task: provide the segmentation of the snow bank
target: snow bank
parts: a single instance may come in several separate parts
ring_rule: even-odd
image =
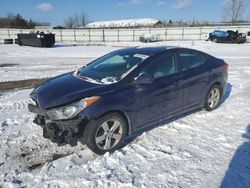
[[[0,67],[0,82],[9,81],[30,79],[37,78],[43,78],[55,76],[63,73],[72,71],[77,69],[85,65],[95,58],[96,58],[117,49],[113,47],[95,46],[89,46],[91,47],[83,46],[57,45],[53,48],[37,48],[25,46],[11,45],[0,45],[0,64],[17,64],[13,66]]]
[[[250,59],[250,44],[218,44],[210,42],[200,41],[168,41],[164,42],[150,43],[148,44],[136,42],[132,43],[107,43],[108,46],[80,46],[58,45],[54,48],[36,48],[24,46],[10,45],[0,45],[0,64],[18,64],[12,67],[9,66],[0,68],[0,82],[18,80],[51,77],[75,70],[76,70],[90,62],[94,59],[109,52],[122,48],[134,46],[160,46],[158,45],[178,46],[192,48],[206,52],[220,58],[229,59]]]

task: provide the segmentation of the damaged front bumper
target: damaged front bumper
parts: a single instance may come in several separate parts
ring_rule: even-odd
[[[73,146],[77,145],[77,141],[82,138],[83,132],[83,130],[88,121],[89,120],[79,117],[68,120],[55,120],[53,121],[47,118],[45,112],[36,106],[37,105],[30,104],[28,106],[29,111],[34,113],[37,114],[37,115],[33,122],[39,125],[43,128],[43,137],[50,139],[51,141],[56,143],[59,145],[69,144]]]

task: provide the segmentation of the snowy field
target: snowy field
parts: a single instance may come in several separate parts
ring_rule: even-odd
[[[45,49],[41,48],[23,47],[12,45],[0,45],[0,65],[7,64],[0,68],[0,82],[36,78],[44,78],[53,76],[76,69],[89,62],[94,58],[116,49],[127,46],[170,45],[187,47],[200,50],[224,59],[229,65],[229,76],[226,95],[220,108],[212,112],[200,111],[177,118],[172,121],[156,126],[150,130],[139,134],[124,148],[111,154],[107,153],[103,156],[96,156],[82,144],[72,148],[68,146],[60,147],[43,138],[41,128],[32,123],[34,116],[28,112],[27,105],[30,100],[28,96],[32,89],[19,90],[3,93],[0,97],[0,187],[56,187],[60,188],[89,187],[185,187],[250,187],[250,44],[218,44],[210,42],[197,41],[191,42],[164,42],[148,44],[134,43],[109,44],[105,46],[70,46],[58,45],[54,48]]]

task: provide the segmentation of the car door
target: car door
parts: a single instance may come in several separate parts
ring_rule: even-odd
[[[167,116],[176,111],[180,108],[181,102],[182,93],[180,89],[176,84],[180,79],[180,75],[177,71],[176,54],[174,53],[168,53],[163,55],[151,62],[145,65],[138,73],[137,77],[142,74],[145,74],[149,76],[153,77],[153,82],[148,84],[135,84],[133,90],[134,88],[134,109],[136,116],[135,124],[139,127],[143,127]]]
[[[182,107],[182,109],[188,108],[194,106],[199,105],[204,98],[204,92],[206,92],[207,85],[209,77],[209,73],[206,67],[206,62],[208,61],[208,57],[207,55],[200,52],[194,50],[184,49],[179,49],[178,53],[178,63],[180,67],[181,76],[181,80],[180,84],[183,90]]]

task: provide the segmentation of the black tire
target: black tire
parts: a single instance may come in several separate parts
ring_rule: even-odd
[[[213,42],[218,43],[219,42],[217,38],[213,38]]]
[[[18,44],[19,46],[19,39],[17,37],[15,40],[15,44]]]
[[[99,155],[103,155],[107,152],[112,152],[123,147],[124,143],[124,140],[127,135],[127,124],[123,117],[120,114],[116,113],[110,113],[101,117],[96,120],[90,120],[90,121],[86,126],[83,133],[83,139],[90,150]],[[115,132],[112,132],[111,128],[115,125],[115,121],[120,123],[119,127],[113,131]],[[105,132],[103,128],[104,123],[105,125],[107,124],[109,128],[109,132]],[[113,138],[113,134],[119,135],[120,139],[119,140],[115,138]],[[108,141],[110,143],[110,147],[111,148],[107,149],[105,147]],[[100,140],[97,144],[96,142],[97,138],[99,138],[102,137],[101,142]],[[117,132],[118,130],[121,131],[121,133]],[[105,137],[104,139],[102,138]]]
[[[4,44],[13,44],[13,39],[4,39]]]
[[[245,43],[244,39],[243,39],[239,37],[237,37],[236,42],[238,44]]]
[[[206,97],[205,104],[204,106],[206,111],[211,111],[219,107],[221,103],[222,95],[222,89],[220,85],[216,84],[214,84],[209,90]],[[210,104],[212,103],[211,100],[210,100],[213,94],[211,94],[215,92],[213,91],[217,91],[220,93],[218,93],[219,95],[217,100],[218,100],[214,105]]]

